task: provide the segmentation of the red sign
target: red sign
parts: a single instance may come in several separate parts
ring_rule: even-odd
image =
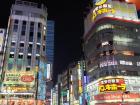
[[[24,82],[32,82],[34,80],[34,76],[32,75],[24,75],[21,77],[21,81]]]
[[[108,93],[104,94],[101,94],[94,96],[94,99],[97,100],[102,100],[106,101],[109,100],[122,100],[122,96],[124,100],[127,99],[133,99],[140,98],[140,94],[138,93],[127,93],[129,94],[121,93],[111,93],[113,94],[110,93],[106,94]]]

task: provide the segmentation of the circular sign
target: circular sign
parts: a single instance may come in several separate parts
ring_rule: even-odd
[[[24,82],[32,82],[34,79],[33,75],[24,75],[21,77],[21,81]]]

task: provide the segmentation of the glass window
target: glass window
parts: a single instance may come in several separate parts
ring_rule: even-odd
[[[24,13],[22,11],[16,10],[15,13],[17,15],[22,15]]]
[[[16,19],[15,18],[14,24],[18,24],[19,21]]]
[[[14,58],[14,54],[10,54],[9,56],[10,58]]]
[[[30,71],[30,67],[26,67],[26,71]]]
[[[24,36],[25,35],[25,31],[21,31],[21,35]]]
[[[11,47],[10,52],[14,52],[15,50],[15,48],[13,47]]]
[[[13,32],[17,32],[18,30],[18,25],[14,25],[13,30]]]
[[[34,22],[32,22],[31,21],[30,26],[34,26]]]
[[[24,47],[24,43],[20,43],[20,47]]]
[[[39,58],[40,57],[36,56],[36,65],[40,64],[39,63]]]
[[[45,46],[43,46],[43,51],[45,51]]]
[[[41,33],[39,31],[37,34],[37,42],[40,43],[41,43]]]
[[[36,55],[37,54],[41,53],[40,52],[40,45],[37,45]]]
[[[23,57],[23,55],[18,55],[18,58],[22,59]]]
[[[29,42],[33,42],[33,32],[30,32],[29,38]]]
[[[32,44],[29,44],[28,51],[28,53],[32,53]]]
[[[15,46],[15,42],[11,42],[11,46]]]
[[[38,28],[41,28],[41,23],[38,23]]]
[[[29,67],[31,64],[31,56],[27,56],[27,61]]]
[[[23,21],[23,25],[26,25],[26,21]]]

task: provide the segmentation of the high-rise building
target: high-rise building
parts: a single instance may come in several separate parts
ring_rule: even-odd
[[[41,56],[46,56],[46,27],[47,15],[47,11],[46,7],[42,4],[38,4],[36,3],[18,0],[16,0],[14,5],[13,3],[11,9],[11,13],[9,18],[8,33],[8,38],[6,48],[5,58],[4,67],[4,79],[2,84],[2,88],[1,90],[4,95],[10,94],[11,96],[8,97],[15,97],[24,99],[29,98],[35,99],[36,97],[36,93],[37,89],[36,84],[36,73],[39,65],[39,61]]]
[[[48,81],[52,80],[53,69],[54,57],[54,30],[55,32],[54,28],[55,22],[51,20],[48,20],[47,23],[47,28],[46,43],[46,50],[47,64],[47,77]]]
[[[0,28],[0,76],[2,74],[2,70],[4,58],[4,49],[6,37],[6,29],[2,28]]]
[[[54,21],[50,20],[48,20],[47,23],[47,29],[46,42],[46,51],[47,57],[47,61],[53,64],[54,60],[54,23],[55,25]]]
[[[116,104],[117,105],[121,103],[125,103],[129,100],[129,104],[139,102],[140,96],[139,98],[140,92],[139,82],[140,78],[140,67],[139,69],[140,63],[140,33],[139,35],[140,29],[140,21],[138,18],[136,8],[134,4],[129,4],[125,2],[121,2],[117,0],[95,0],[95,2],[93,2],[93,7],[90,12],[87,16],[85,20],[85,24],[84,45],[84,49],[86,61],[86,68],[90,83],[87,86],[88,97],[90,97],[88,101],[91,105],[99,105],[103,104],[112,105]]]

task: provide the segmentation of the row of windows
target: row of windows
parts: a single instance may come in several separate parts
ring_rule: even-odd
[[[26,67],[26,71],[29,71],[30,69],[31,64],[32,60],[30,59],[33,57],[28,55],[27,57],[27,61],[26,62],[23,60],[23,56],[25,55],[18,55],[18,59],[16,60],[17,64],[16,62],[17,66],[17,70],[21,70],[22,66],[24,65],[28,66]],[[14,54],[10,54],[9,57],[10,57],[8,63],[8,70],[12,70],[12,69],[14,65]],[[39,63],[39,56],[36,56],[35,65],[38,65]]]
[[[88,74],[90,75],[90,81],[96,80],[97,79],[101,77],[112,76],[119,76],[117,75],[121,76],[119,75],[126,76],[140,76],[140,75],[139,71],[135,71],[125,70],[109,70],[111,71],[107,70],[102,70],[104,71],[99,71],[97,74],[97,72],[92,74],[95,74],[93,75]]]
[[[97,26],[96,32],[98,32],[105,29],[105,30],[108,29],[122,29],[120,30],[124,29],[123,30],[131,31],[129,30],[136,32],[138,32],[140,30],[134,27],[129,27],[117,25],[109,24],[105,24],[103,25],[102,25],[98,27]]]
[[[16,49],[15,46],[16,43],[15,42],[11,42],[11,51],[14,51]],[[29,52],[32,51],[33,45],[31,44],[28,45],[28,50]],[[36,48],[36,49],[39,54],[40,50],[40,45],[38,44],[37,43]],[[19,46],[20,48],[19,49],[23,48],[25,45],[24,43],[20,43]],[[45,51],[45,46],[43,44],[43,51]]]
[[[13,32],[17,32],[18,30],[18,28],[19,20],[16,20],[14,21]],[[27,22],[26,21],[22,21],[22,34],[25,33],[26,29]],[[34,30],[34,26],[35,22],[30,22],[30,31],[33,32]],[[42,26],[42,24],[40,23],[38,23],[38,30],[41,30]]]

